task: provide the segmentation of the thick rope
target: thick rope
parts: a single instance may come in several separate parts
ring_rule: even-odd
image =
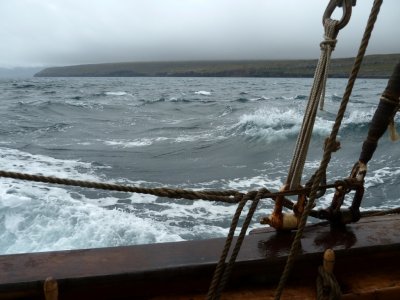
[[[317,286],[317,300],[339,300],[341,297],[341,290],[339,285],[333,273],[326,272],[322,266],[319,266],[318,271],[318,275],[316,284]]]
[[[330,161],[332,152],[334,151],[336,138],[344,116],[348,102],[364,56],[368,45],[369,40],[383,0],[375,0],[367,24],[356,59],[355,60],[341,103],[331,134],[324,152],[322,160],[313,184],[308,202],[300,220],[300,223],[294,240],[283,272],[275,294],[275,299],[280,299],[284,287],[288,278],[300,245],[300,243],[307,219],[316,199],[316,192],[323,175],[326,171],[326,169]]]
[[[106,183],[93,182],[89,181],[73,180],[48,176],[27,174],[23,173],[0,171],[0,177],[31,181],[80,187],[87,188],[91,188],[122,192],[143,193],[150,194],[161,197],[167,197],[175,199],[202,200],[223,202],[232,204],[239,203],[243,194],[238,191],[233,190],[221,191],[215,191],[209,190],[197,191],[167,188],[165,187],[151,189]],[[250,202],[259,192],[261,199],[271,198],[274,202],[277,196],[285,196],[308,195],[312,189],[307,187],[305,188],[276,192],[271,192],[264,188],[262,192],[250,191],[245,195],[248,195]],[[378,211],[366,211],[361,213],[361,217],[376,216],[391,214],[400,213],[400,208]],[[319,186],[317,190],[323,190],[340,187],[345,183],[342,181],[336,181],[335,183]],[[289,209],[293,209],[294,203],[287,198],[283,198],[283,206]],[[324,219],[317,210],[312,210],[309,215],[318,219]],[[354,188],[350,186],[348,188]]]
[[[165,197],[179,199],[183,199],[181,198],[192,200],[200,199],[214,201],[218,201],[230,203],[236,203],[240,200],[237,199],[238,191],[231,190],[223,191],[198,191],[179,189],[165,188],[167,187],[157,188],[146,188],[97,182],[78,180],[74,180],[49,176],[35,175],[23,173],[0,171],[0,177],[4,177],[9,178],[39,182],[64,185],[107,190],[125,192],[148,194],[160,197]]]
[[[244,193],[234,190],[218,191],[212,190],[192,191],[194,190],[175,189],[163,187],[159,188],[144,188],[122,185],[107,183],[102,183],[89,181],[73,180],[55,177],[14,172],[9,172],[0,170],[0,177],[22,180],[46,183],[98,189],[123,192],[140,193],[149,194],[161,197],[166,197],[174,199],[202,200],[223,202],[232,204],[239,203]],[[261,191],[250,191],[246,193],[248,200],[252,201],[259,193],[260,199],[271,198],[274,202],[278,196],[285,196],[308,195],[312,189],[309,187],[299,189],[275,192],[264,189]],[[318,186],[318,190],[324,190],[343,186],[344,181],[336,181],[335,183]],[[383,211],[367,211],[361,213],[361,217],[368,216],[372,214],[383,215],[397,212],[394,210]],[[283,206],[289,209],[293,209],[294,203],[287,198],[283,198]],[[317,210],[312,210],[309,215],[318,219],[324,219]],[[352,186],[346,185],[350,188],[356,188],[356,186]]]
[[[252,218],[255,212],[262,195],[265,191],[265,189],[261,189],[257,194],[249,210],[245,220],[242,226],[241,231],[237,239],[235,246],[233,250],[229,261],[226,267],[218,288],[215,299],[218,300],[224,289],[228,281],[234,265],[237,257],[241,248],[243,241]]]
[[[299,188],[302,175],[314,125],[318,106],[320,100],[325,97],[325,87],[329,69],[331,54],[335,47],[336,43],[336,37],[338,33],[337,26],[339,22],[335,20],[328,19],[324,24],[325,32],[325,40],[320,44],[321,48],[321,54],[314,76],[314,82],[311,90],[309,100],[305,112],[300,132],[297,139],[295,148],[286,183],[289,185],[289,189]]]
[[[164,187],[156,188],[146,188],[108,183],[104,183],[79,180],[74,180],[56,177],[4,171],[0,170],[0,177],[22,180],[46,183],[63,185],[98,189],[114,191],[125,192],[148,194],[154,195],[160,197],[166,197],[176,199],[198,200],[198,199],[223,202],[232,204],[240,202],[242,193],[235,190],[228,190],[224,191],[208,190],[197,191],[182,189],[176,189]],[[268,198],[272,198],[273,200],[278,196],[288,196],[308,194],[311,188],[307,187],[298,189],[278,192],[271,192],[265,188],[261,194],[261,199]],[[338,181],[337,182],[318,187],[321,189],[337,188],[343,184],[342,182]],[[289,199],[284,199],[284,206],[288,208],[293,208],[293,204]],[[253,198],[257,195],[258,191],[249,191],[247,194]]]
[[[206,299],[209,300],[214,300],[214,298],[218,289],[225,267],[226,258],[230,249],[236,228],[242,211],[245,205],[249,199],[247,195],[242,197],[237,208],[232,220],[228,235],[226,239],[224,247],[216,268],[212,279]]]

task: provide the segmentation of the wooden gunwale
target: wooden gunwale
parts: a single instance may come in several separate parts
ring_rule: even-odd
[[[50,276],[57,280],[59,288],[59,299],[163,299],[159,296],[183,299],[191,293],[196,300],[196,294],[204,297],[224,244],[225,238],[121,247],[4,255],[0,256],[0,299],[43,299],[43,281]],[[334,248],[336,255],[336,264],[335,273],[345,292],[351,293],[351,277],[357,277],[354,270],[362,274],[371,273],[383,273],[379,276],[390,286],[383,286],[381,290],[400,287],[400,215],[364,218],[358,223],[339,229],[330,228],[329,224],[323,223],[310,226],[305,229],[301,245],[301,252],[297,258],[290,283],[298,284],[303,281],[315,281],[318,266],[322,263],[322,254],[326,248]],[[265,288],[269,285],[275,287],[287,258],[294,233],[277,233],[269,229],[254,231],[246,237],[236,263],[227,295],[249,289],[255,291]]]

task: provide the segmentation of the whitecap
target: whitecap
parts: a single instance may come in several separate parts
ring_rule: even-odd
[[[6,230],[12,233],[17,233],[19,225],[24,221],[24,217],[20,214],[14,213],[12,213],[5,216],[4,225]]]
[[[66,160],[58,159],[43,155],[35,155],[25,152],[13,149],[0,148],[0,169],[9,171],[36,174],[42,174],[46,176],[68,177],[72,177],[76,179],[89,180],[96,180],[100,178],[95,175],[92,164],[87,162],[83,162],[76,160]],[[86,171],[86,173],[82,173],[82,169]]]
[[[279,190],[279,188],[283,185],[282,180],[281,178],[277,178],[273,179],[269,178],[268,175],[262,174],[264,175],[260,175],[248,178],[249,177],[237,178],[229,180],[226,184],[229,189],[231,189],[238,190],[242,192],[246,192],[253,189],[258,189],[262,187],[267,187],[270,189],[274,189]]]
[[[13,209],[0,207],[1,212],[5,219],[5,228],[0,234],[0,250],[2,254],[9,253],[16,253],[46,251],[108,247],[124,245],[157,242],[178,241],[183,240],[178,233],[172,232],[163,224],[154,221],[151,217],[143,218],[129,212],[115,209],[106,209],[93,203],[93,199],[89,199],[81,194],[79,200],[74,199],[69,191],[56,187],[44,188],[39,185],[33,185],[27,190],[21,191],[22,196],[31,198],[29,204]],[[104,202],[116,202],[110,197],[105,197]],[[1,183],[2,197],[6,191]]]
[[[270,100],[271,98],[264,96],[260,96],[262,97],[252,98],[251,97],[250,101],[259,101],[266,100]]]
[[[129,140],[113,140],[103,141],[104,144],[111,146],[122,146],[122,148],[141,147],[145,146],[149,146],[153,144],[153,140],[152,139],[144,138],[145,139]]]
[[[211,92],[207,91],[196,91],[195,94],[200,95],[206,96],[210,96],[211,94]]]
[[[269,142],[286,139],[297,135],[300,130],[303,118],[302,112],[291,109],[285,110],[277,108],[261,108],[250,114],[245,114],[241,116],[238,123],[234,126],[233,131],[237,133],[252,137],[261,137]],[[333,122],[324,119],[320,117],[317,117],[313,133],[319,135],[323,136],[329,133]]]
[[[127,92],[119,91],[115,92],[105,92],[105,95],[114,96],[120,96],[129,95]]]
[[[347,116],[343,122],[344,125],[357,124],[357,125],[364,124],[368,124],[371,120],[374,113],[374,109],[370,109],[369,111],[365,111],[355,110],[351,111],[349,115]]]
[[[152,145],[156,142],[159,142],[168,140],[170,138],[162,137],[159,137],[155,138],[145,138],[130,140],[125,139],[117,140],[110,140],[102,141],[105,145],[112,146],[120,146],[123,148],[143,147]]]

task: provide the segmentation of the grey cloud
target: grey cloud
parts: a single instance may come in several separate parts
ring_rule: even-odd
[[[0,39],[0,66],[41,66],[123,61],[181,60],[224,59],[273,59],[296,58],[316,58],[320,55],[318,46],[323,34],[321,19],[322,14],[328,1],[314,0],[303,1],[293,0],[134,0],[60,0],[56,1],[40,0],[1,0],[0,5]],[[400,53],[400,40],[394,37],[400,36],[400,27],[396,26],[400,4],[399,0],[385,0],[370,46],[369,53]],[[338,57],[354,56],[363,31],[372,0],[357,2],[350,24],[339,34],[339,43],[334,55]]]

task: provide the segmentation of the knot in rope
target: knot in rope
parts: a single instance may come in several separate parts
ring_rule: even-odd
[[[333,39],[326,36],[325,35],[325,40],[320,43],[320,47],[322,51],[325,51],[329,49],[329,50],[333,51],[335,48],[337,41],[337,39]]]

